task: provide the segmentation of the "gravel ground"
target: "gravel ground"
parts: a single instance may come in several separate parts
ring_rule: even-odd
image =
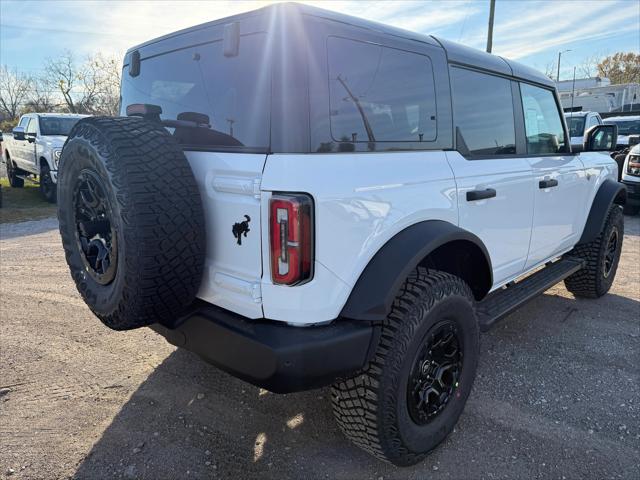
[[[513,479],[640,478],[640,218],[625,217],[627,230],[621,264],[611,293],[598,301],[575,300],[560,284],[536,299],[483,336],[478,376],[466,409],[453,434],[424,462],[412,468],[398,469],[368,456],[344,439],[333,421],[327,389],[283,396],[264,392],[212,368],[188,352],[176,350],[147,328],[126,333],[111,332],[92,316],[72,285],[62,253],[55,219],[2,226],[0,245],[0,478],[150,478],[354,478]]]

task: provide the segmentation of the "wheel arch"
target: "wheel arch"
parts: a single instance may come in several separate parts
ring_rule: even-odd
[[[419,266],[424,266],[457,275],[467,282],[478,300],[484,297],[489,291],[493,283],[492,270],[489,253],[481,240],[475,235],[448,222],[440,220],[430,220],[417,223],[399,232],[379,249],[362,272],[351,292],[341,312],[340,317],[362,320],[377,321],[384,320],[391,308],[393,301],[409,273]]]
[[[580,239],[576,245],[580,245],[588,243],[594,240],[598,235],[602,229],[606,220],[610,208],[612,204],[623,205],[626,203],[626,187],[621,183],[610,179],[606,179],[599,188],[592,203],[583,232]]]

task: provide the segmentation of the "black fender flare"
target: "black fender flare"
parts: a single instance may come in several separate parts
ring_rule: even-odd
[[[606,179],[599,188],[592,203],[582,235],[577,245],[588,243],[596,239],[604,226],[610,208],[613,203],[624,205],[626,201],[626,186],[619,182],[610,179]]]
[[[417,223],[399,232],[384,244],[373,257],[365,268],[354,286],[348,299],[341,312],[340,317],[360,320],[381,321],[385,319],[402,284],[410,273],[433,251],[449,242],[462,241],[471,242],[480,249],[488,267],[488,277],[485,281],[480,296],[484,296],[489,290],[493,283],[491,263],[489,253],[483,242],[475,235],[448,222],[440,220],[430,220]]]

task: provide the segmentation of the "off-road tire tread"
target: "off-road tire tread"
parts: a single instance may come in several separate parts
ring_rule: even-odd
[[[9,185],[13,188],[24,188],[24,178],[19,178],[15,176],[21,172],[15,165],[9,157],[7,157],[6,162],[7,173],[9,180]],[[9,169],[12,173],[10,175]]]
[[[378,346],[374,356],[361,373],[354,377],[334,383],[332,387],[332,404],[334,415],[341,431],[355,444],[379,459],[397,464],[410,465],[421,461],[429,452],[416,453],[408,450],[403,444],[397,433],[393,431],[382,431],[382,418],[387,417],[386,425],[392,424],[396,414],[394,407],[380,412],[379,398],[381,377],[384,369],[399,373],[394,377],[398,379],[403,359],[390,355],[393,345],[399,343],[404,343],[403,352],[412,340],[423,316],[422,314],[410,315],[411,311],[417,307],[422,311],[429,311],[440,301],[455,294],[467,297],[473,306],[474,302],[473,293],[467,284],[460,278],[445,272],[418,267],[405,281],[393,303],[391,311],[383,323]]]
[[[596,239],[588,243],[577,245],[570,253],[570,255],[585,261],[585,266],[564,280],[565,286],[567,290],[577,297],[594,299],[600,297],[606,293],[599,285],[601,273],[600,268],[605,253],[606,247],[603,243],[607,240],[605,236],[612,224],[618,224],[619,230],[619,241],[621,246],[624,235],[624,223],[622,209],[620,206],[613,204],[610,209],[603,228]]]
[[[196,180],[183,152],[168,132],[160,125],[138,118],[116,117],[91,117],[78,122],[68,137],[67,144],[75,137],[80,137],[97,146],[115,193],[122,222],[126,248],[125,267],[115,275],[125,275],[122,293],[116,308],[107,314],[97,312],[93,309],[96,284],[84,276],[81,271],[72,269],[72,275],[79,291],[88,305],[105,324],[116,330],[132,329],[157,322],[169,324],[182,314],[193,301],[199,288],[204,268],[206,235],[203,209]],[[76,246],[75,225],[66,225],[60,211],[66,205],[61,202],[61,194],[72,195],[72,192],[62,192],[60,186],[64,178],[66,162],[71,161],[63,148],[59,169],[59,205],[58,214],[64,250],[68,261]]]
[[[42,180],[43,175],[50,175],[50,168],[46,164],[41,167],[40,176],[40,186],[39,190],[44,199],[49,203],[56,203],[57,193],[56,183],[52,183],[52,196],[47,196],[42,188],[43,183]]]

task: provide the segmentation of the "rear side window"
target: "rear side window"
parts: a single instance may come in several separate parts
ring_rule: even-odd
[[[527,84],[521,82],[520,86],[524,116],[526,141],[528,154],[551,154],[565,151],[565,136],[559,110],[552,91]]]
[[[483,156],[512,154],[516,154],[513,100],[510,80],[461,68],[451,67],[451,78],[455,124],[457,128],[457,137],[458,149],[464,154]]]
[[[335,37],[329,37],[327,45],[328,51],[331,133],[334,140],[340,142],[411,142],[432,141],[436,139],[436,106],[432,63],[427,56],[372,44]]]
[[[142,60],[139,75],[132,78],[128,73],[128,68],[123,69],[121,115],[126,115],[126,106],[140,103],[157,105],[162,108],[161,120],[181,120],[177,126],[168,128],[181,145],[217,149],[269,149],[270,66],[266,53],[266,33],[241,36],[238,56],[224,56],[222,40],[215,42],[179,50]]]

